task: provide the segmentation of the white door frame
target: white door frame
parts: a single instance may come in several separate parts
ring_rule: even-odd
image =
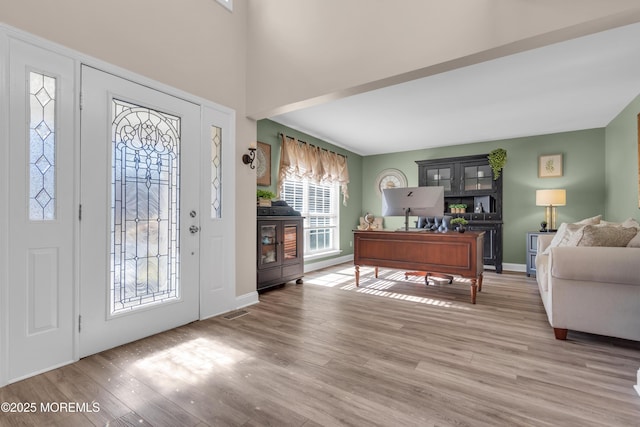
[[[8,349],[8,293],[9,273],[8,269],[9,247],[9,206],[7,202],[9,198],[9,103],[0,101],[0,387],[7,383],[9,354]],[[8,38],[4,32],[4,27],[0,27],[0,65],[0,99],[4,100],[8,99],[9,90],[8,73],[9,63],[4,59],[8,57]]]
[[[33,44],[39,47],[74,59],[76,72],[75,80],[76,100],[79,100],[80,74],[81,65],[85,64],[200,105],[201,111],[203,133],[202,138],[206,138],[204,130],[207,126],[206,119],[211,111],[223,116],[226,121],[226,131],[223,137],[223,215],[227,224],[221,237],[225,241],[224,263],[227,267],[222,278],[224,285],[222,292],[216,294],[224,300],[213,305],[201,292],[201,319],[219,314],[237,308],[235,293],[236,271],[235,238],[236,224],[235,220],[236,192],[235,165],[236,140],[235,136],[236,122],[235,110],[229,108],[92,57],[10,26],[0,23],[0,195],[0,387],[12,381],[8,377],[8,331],[10,326],[8,319],[9,253],[8,238],[10,229],[8,204],[9,192],[9,125],[8,114],[10,110],[8,72],[10,64],[8,58],[8,43],[11,38]],[[79,235],[79,223],[76,219],[74,226],[74,312],[79,313]],[[80,109],[74,111],[75,128],[74,132],[74,177],[79,178],[80,152]],[[78,327],[74,331],[74,360],[79,360]],[[72,190],[74,200],[78,201],[80,197],[80,184],[78,178]],[[208,204],[201,200],[201,213],[207,209]]]

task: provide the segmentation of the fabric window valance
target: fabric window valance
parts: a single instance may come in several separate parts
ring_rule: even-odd
[[[285,180],[302,180],[306,179],[317,184],[328,184],[339,183],[343,198],[343,203],[346,207],[349,196],[348,191],[349,176],[346,156],[341,155],[281,134],[282,139],[279,171],[278,178],[278,193],[282,194],[282,187]]]

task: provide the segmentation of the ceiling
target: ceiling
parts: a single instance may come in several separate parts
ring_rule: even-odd
[[[640,23],[614,29],[411,81],[271,117],[275,121],[361,155],[371,155],[485,141],[604,127],[640,93]]]

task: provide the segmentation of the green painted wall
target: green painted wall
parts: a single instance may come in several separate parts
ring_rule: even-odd
[[[346,255],[353,254],[352,239],[352,231],[357,225],[362,214],[362,197],[364,193],[362,183],[362,157],[354,153],[270,120],[259,120],[257,124],[257,133],[258,141],[271,145],[271,157],[272,185],[268,187],[257,187],[261,189],[268,189],[277,194],[277,182],[278,168],[280,159],[281,133],[335,152],[347,156],[350,181],[348,187],[350,196],[346,206],[340,205],[340,247],[342,251],[340,255],[324,258],[328,259]],[[315,259],[311,262],[317,262],[323,259]],[[342,202],[342,194],[339,202]]]
[[[605,183],[605,164],[612,164],[609,169],[616,169],[613,157],[605,162],[605,129],[596,129],[511,139],[363,157],[308,135],[269,120],[260,120],[258,124],[258,140],[272,145],[272,189],[275,193],[280,143],[278,134],[282,132],[313,144],[347,155],[350,175],[349,193],[350,197],[347,208],[341,207],[340,228],[342,255],[354,253],[351,244],[351,231],[358,223],[358,218],[365,212],[381,215],[381,200],[375,188],[375,180],[380,172],[388,168],[400,169],[406,176],[409,186],[416,186],[418,181],[416,160],[422,160],[487,153],[496,148],[507,149],[508,160],[503,173],[503,218],[504,222],[503,263],[525,264],[525,236],[527,231],[538,229],[540,221],[544,218],[544,208],[535,206],[535,190],[547,188],[565,188],[567,192],[567,206],[558,208],[558,222],[576,221],[583,218],[605,213],[606,188]],[[539,155],[563,153],[564,174],[559,178],[538,178],[538,159]],[[608,139],[610,133],[625,135],[631,133],[628,115],[621,114],[622,126],[606,130]],[[384,223],[386,228],[400,228],[404,218],[386,217]],[[615,182],[622,180],[617,175],[628,176],[631,172],[615,171],[616,178],[607,176],[609,181]],[[625,193],[628,199],[630,191],[635,191],[637,204],[637,186]],[[615,136],[628,142],[629,137]],[[606,214],[607,219],[613,219],[611,215]]]
[[[605,147],[606,157],[606,202],[605,206],[606,218],[613,221],[622,221],[627,218],[632,217],[640,220],[640,212],[638,208],[638,123],[637,117],[640,110],[640,95],[632,102],[607,126]]]
[[[535,206],[535,189],[565,188],[567,192],[567,206],[558,208],[558,222],[573,221],[599,214],[605,214],[605,195],[604,128],[580,131],[478,143],[363,157],[363,174],[364,192],[362,198],[362,210],[378,215],[381,211],[381,201],[374,187],[375,178],[385,168],[394,168],[403,171],[407,177],[409,186],[416,186],[418,182],[418,168],[414,161],[487,153],[496,148],[506,148],[508,159],[503,174],[503,259],[503,263],[525,264],[525,237],[527,231],[538,229],[540,221],[544,220],[544,208]],[[538,178],[538,159],[539,155],[563,153],[564,159],[564,175],[559,178]],[[385,228],[400,228],[404,222],[402,218],[389,217],[384,220]]]

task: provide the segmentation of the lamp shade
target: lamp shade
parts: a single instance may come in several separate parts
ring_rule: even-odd
[[[536,206],[566,206],[566,189],[543,189],[541,190],[536,190]]]

